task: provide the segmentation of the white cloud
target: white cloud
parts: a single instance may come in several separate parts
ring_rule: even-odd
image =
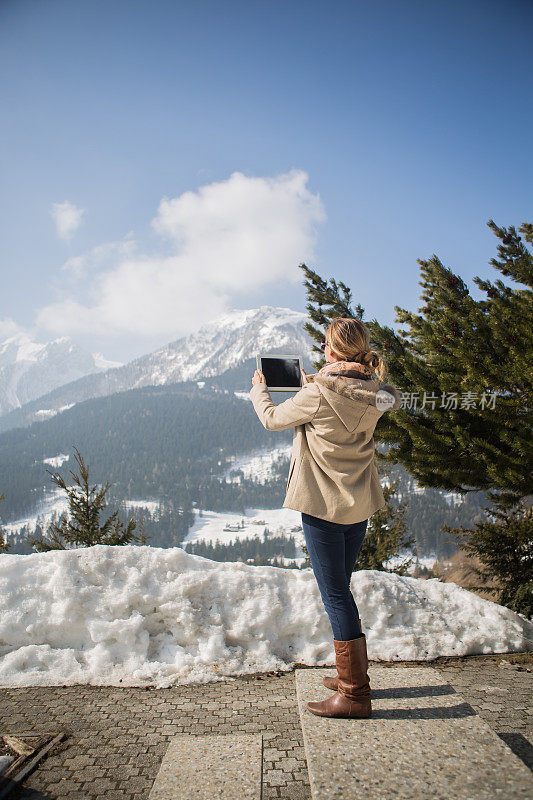
[[[13,319],[9,317],[7,318],[0,318],[0,341],[4,341],[6,339],[15,336],[19,334],[28,334],[28,330],[13,320]]]
[[[56,231],[59,238],[67,242],[69,242],[74,234],[80,226],[85,210],[77,207],[68,201],[61,203],[54,203],[50,213],[56,225]]]
[[[116,264],[94,276],[89,291],[92,305],[81,302],[73,296],[41,309],[36,322],[55,333],[138,334],[149,336],[176,336],[190,331],[230,308],[232,294],[257,289],[273,281],[294,283],[303,279],[297,264],[313,259],[317,224],[325,220],[325,212],[319,197],[307,188],[308,174],[297,169],[274,178],[254,178],[235,171],[227,180],[202,186],[196,192],[188,191],[176,198],[162,200],[152,226],[167,242],[164,254],[144,255],[120,254]],[[83,270],[86,263],[68,261],[72,269]]]
[[[129,232],[123,240],[103,243],[80,255],[71,257],[62,265],[61,270],[65,272],[70,279],[78,280],[84,277],[92,275],[103,268],[111,268],[116,262],[122,258],[132,256],[137,247],[136,243],[133,239],[133,233]]]

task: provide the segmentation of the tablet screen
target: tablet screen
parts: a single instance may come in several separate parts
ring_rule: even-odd
[[[269,357],[261,357],[261,370],[266,378],[267,387],[301,388],[301,376],[299,358]]]

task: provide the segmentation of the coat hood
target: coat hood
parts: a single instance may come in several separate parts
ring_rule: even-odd
[[[318,384],[321,391],[330,405],[341,421],[351,431],[362,417],[362,413],[368,412],[369,421],[376,422],[385,411],[398,409],[401,404],[401,396],[399,391],[390,384],[369,378],[358,378],[340,374],[317,373],[307,376],[308,381]],[[382,402],[377,403],[376,398],[378,392],[384,392],[392,396],[393,400],[390,405]],[[386,395],[380,395],[380,400],[387,400]]]

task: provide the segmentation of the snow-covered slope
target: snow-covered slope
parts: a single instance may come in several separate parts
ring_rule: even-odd
[[[90,354],[75,344],[67,337],[61,337],[46,343],[37,342],[24,333],[19,333],[0,342],[0,414],[3,414],[28,402],[48,393],[58,387],[84,376],[120,366],[117,362],[106,361],[100,353]]]
[[[32,403],[11,419],[5,419],[0,429],[4,430],[48,417],[77,402],[143,386],[162,385],[216,376],[241,365],[261,351],[301,354],[307,369],[316,356],[312,349],[313,341],[302,326],[309,319],[305,313],[286,308],[264,305],[257,308],[226,313],[194,332],[150,353],[123,365],[83,377],[73,382],[62,381],[60,388],[46,395],[43,390],[38,393],[40,400]]]
[[[0,686],[36,686],[84,683],[96,685],[165,685],[219,680],[227,676],[292,667],[296,662],[313,666],[334,663],[332,631],[311,569],[296,570],[216,562],[188,554],[180,548],[166,549],[135,545],[99,546],[27,555],[0,554]],[[524,617],[451,583],[418,579],[372,570],[353,573],[351,585],[367,637],[369,659],[387,660],[431,660],[438,656],[507,652],[532,648],[533,624]]]
[[[312,352],[312,341],[303,328],[303,324],[308,318],[305,313],[285,308],[264,305],[254,309],[234,311],[224,314],[195,332],[133,362],[139,372],[138,381],[133,385],[160,384],[203,378],[218,375],[263,351],[300,354],[308,359],[315,358]]]

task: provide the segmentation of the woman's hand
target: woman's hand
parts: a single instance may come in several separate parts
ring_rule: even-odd
[[[260,370],[256,369],[253,377],[252,378],[252,385],[254,386],[259,383],[265,383],[266,385],[266,379],[264,375]]]

